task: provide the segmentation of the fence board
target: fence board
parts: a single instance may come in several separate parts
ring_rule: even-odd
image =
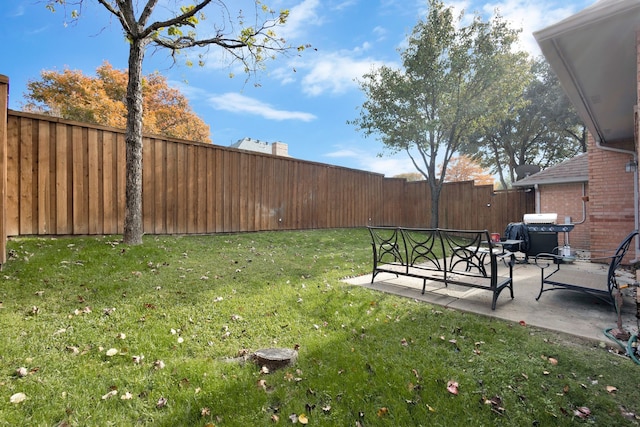
[[[34,161],[32,128],[33,120],[25,120],[21,122],[19,142],[19,178],[20,182],[19,187],[20,202],[19,209],[19,228],[21,234],[32,234],[34,230],[32,228],[33,196],[33,165]]]
[[[88,234],[103,234],[102,197],[100,177],[102,169],[103,161],[99,152],[98,137],[98,131],[95,129],[88,129],[87,140],[87,170],[88,224]]]
[[[19,163],[19,136],[20,122],[19,118],[9,115],[7,123],[7,158],[6,171],[7,177],[6,200],[6,231],[8,235],[20,235],[19,224],[19,181],[18,177]]]
[[[103,199],[103,232],[106,234],[112,234],[117,233],[117,210],[118,206],[116,196],[117,192],[116,187],[117,182],[116,177],[116,172],[117,168],[115,158],[116,152],[115,148],[116,144],[116,138],[114,133],[110,132],[102,132],[102,148],[103,152],[102,159],[103,163],[101,179]]]
[[[153,139],[144,138],[143,145],[142,161],[143,165],[142,180],[143,191],[142,200],[142,212],[143,230],[147,233],[152,234],[156,232],[155,200],[157,192],[156,183],[154,176],[154,171],[156,167],[154,154],[155,148]]]
[[[52,212],[49,205],[51,201],[50,180],[50,128],[49,123],[39,121],[38,126],[37,153],[38,151],[37,174],[37,185],[36,189],[37,207],[37,218],[38,234],[46,234],[50,233],[49,229],[50,219],[48,215]]]
[[[71,162],[69,162],[69,140],[68,127],[64,124],[58,123],[56,127],[56,141],[55,145],[56,149],[56,211],[57,215],[56,228],[56,234],[71,234],[72,230],[70,226],[70,203],[73,199],[72,194],[69,190],[71,177],[70,168]]]
[[[118,166],[117,175],[117,190],[118,210],[117,208],[118,216],[118,232],[122,233],[124,229],[124,218],[126,203],[126,167],[121,166],[126,164],[126,139],[124,134],[118,133],[116,137],[117,139],[117,154],[116,165]]]

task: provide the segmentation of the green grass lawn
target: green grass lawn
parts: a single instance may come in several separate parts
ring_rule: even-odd
[[[76,238],[22,238],[9,241],[9,259],[3,268],[0,292],[0,426],[257,426],[301,424],[328,426],[478,426],[637,425],[640,408],[640,366],[593,343],[580,343],[562,336],[511,323],[447,309],[347,285],[340,279],[371,272],[371,250],[366,229],[350,229],[172,237],[145,236],[143,245],[131,247],[121,244],[119,236]],[[299,357],[295,366],[265,373],[253,363],[237,363],[235,356],[269,347],[299,348]]]

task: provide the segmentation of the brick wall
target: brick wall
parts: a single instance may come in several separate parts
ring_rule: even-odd
[[[583,201],[583,196],[589,194],[588,183],[566,183],[568,184],[539,185],[540,201],[540,213],[558,213],[558,223],[564,223],[566,215],[571,217],[571,223],[576,224],[573,230],[569,234],[569,242],[572,249],[590,249],[590,222],[588,216],[588,207],[589,203]],[[564,233],[560,233],[558,245],[564,245]]]
[[[591,246],[592,256],[596,256],[605,252],[609,252],[617,246],[627,234],[634,229],[635,219],[634,210],[638,208],[634,206],[634,173],[625,172],[625,164],[634,158],[630,154],[608,151],[596,147],[593,137],[589,135],[589,145],[588,149],[589,163],[589,179],[590,185],[587,211],[591,227]],[[619,148],[634,149],[632,140],[626,145]],[[630,251],[627,261],[632,260],[635,256],[635,251]]]

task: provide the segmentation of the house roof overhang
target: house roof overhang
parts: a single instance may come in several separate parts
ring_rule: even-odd
[[[640,28],[640,0],[600,0],[591,6],[568,18],[534,33],[543,54],[557,75],[566,93],[590,132],[599,142],[605,144],[634,139],[634,108],[637,103],[637,72],[636,33]]]

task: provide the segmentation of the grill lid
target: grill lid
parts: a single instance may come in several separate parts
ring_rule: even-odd
[[[542,213],[538,214],[525,214],[523,217],[523,222],[526,224],[556,224],[557,220],[557,213]]]

